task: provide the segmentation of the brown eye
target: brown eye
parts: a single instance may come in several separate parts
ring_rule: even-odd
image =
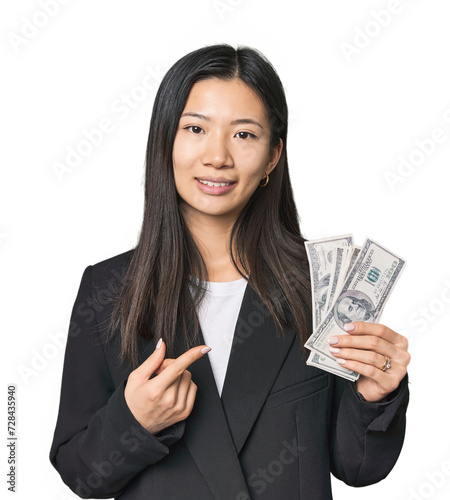
[[[241,132],[237,133],[237,136],[241,139],[256,138],[256,136],[255,135],[248,132],[242,131],[244,132]]]
[[[187,126],[189,127],[184,128],[188,130],[191,129],[191,130],[194,134],[198,134],[202,132],[202,128],[198,126]]]

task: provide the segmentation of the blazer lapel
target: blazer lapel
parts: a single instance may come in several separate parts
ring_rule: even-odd
[[[188,368],[192,375],[192,379],[198,388],[193,410],[186,421],[183,439],[193,459],[208,485],[215,498],[249,498],[249,494],[238,457],[223,410],[208,356],[206,355],[194,363]],[[186,349],[183,342],[178,342],[175,349],[176,356],[181,355]],[[200,331],[201,342],[204,342],[203,336]]]
[[[275,325],[268,311],[255,291],[248,284],[246,290],[234,334],[233,344],[228,366],[221,398],[223,407],[236,450],[239,454],[275,381],[295,337],[295,332],[290,329],[284,329],[283,335],[277,334]]]
[[[273,385],[295,337],[295,333],[288,329],[284,329],[284,336],[278,335],[273,321],[258,295],[247,285],[234,333],[233,343],[221,398],[220,398],[207,354],[188,368],[198,388],[196,399],[191,415],[187,418],[183,439],[193,459],[208,485],[215,498],[241,498],[250,497],[238,456]],[[175,345],[175,357],[181,355],[187,348],[181,339]],[[200,330],[201,343],[205,341]],[[183,337],[180,329],[178,339]]]

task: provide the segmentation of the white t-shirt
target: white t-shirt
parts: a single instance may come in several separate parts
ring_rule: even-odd
[[[229,282],[204,282],[207,287],[207,291],[197,310],[199,320],[205,342],[212,349],[208,354],[219,395],[221,395],[230,354],[235,329],[247,283],[245,277],[238,280]]]

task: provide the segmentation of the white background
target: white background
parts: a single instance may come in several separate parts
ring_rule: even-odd
[[[18,499],[75,499],[47,460],[57,413],[65,339],[71,310],[84,268],[135,246],[142,217],[144,156],[155,89],[165,71],[183,55],[201,46],[222,42],[246,45],[260,49],[275,66],[285,86],[290,112],[288,143],[289,164],[304,235],[310,239],[352,232],[359,245],[369,235],[409,261],[381,321],[410,338],[410,403],[406,438],[401,456],[389,477],[377,485],[355,490],[333,479],[334,499],[407,500],[420,498],[449,499],[450,477],[439,472],[450,459],[448,415],[448,330],[450,286],[448,215],[450,119],[449,0],[377,1],[346,0],[300,1],[237,0],[145,1],[68,1],[49,17],[44,14],[43,1],[19,1],[1,3],[1,140],[0,226],[2,369],[3,416],[0,434],[3,438],[1,496],[6,492],[6,384],[18,384]],[[84,132],[97,128],[103,119],[111,120],[111,130],[71,171],[58,178],[52,165],[64,162],[68,149],[78,147]],[[417,143],[431,137],[435,129],[441,129],[441,143],[421,159]],[[401,155],[416,164],[390,185],[385,172],[398,173]],[[154,86],[144,93],[139,89],[146,77]],[[129,104],[116,107],[125,94],[132,96]]]

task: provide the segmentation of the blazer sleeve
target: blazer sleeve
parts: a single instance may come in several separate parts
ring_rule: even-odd
[[[92,266],[88,266],[84,272],[73,308],[65,354],[59,411],[50,454],[50,461],[73,492],[82,498],[110,498],[119,494],[133,477],[168,454],[170,445],[182,436],[184,429],[184,422],[171,426],[155,436],[142,427],[128,408],[124,397],[125,379],[118,387],[114,387],[97,324],[97,317],[92,296]]]
[[[403,445],[406,422],[406,411],[409,401],[408,376],[406,375],[396,390],[388,398],[387,402],[381,404],[365,402],[355,389],[355,384],[334,376],[335,382],[334,400],[332,407],[331,446],[331,470],[334,476],[349,485],[358,487],[375,483],[385,478],[395,465]]]

